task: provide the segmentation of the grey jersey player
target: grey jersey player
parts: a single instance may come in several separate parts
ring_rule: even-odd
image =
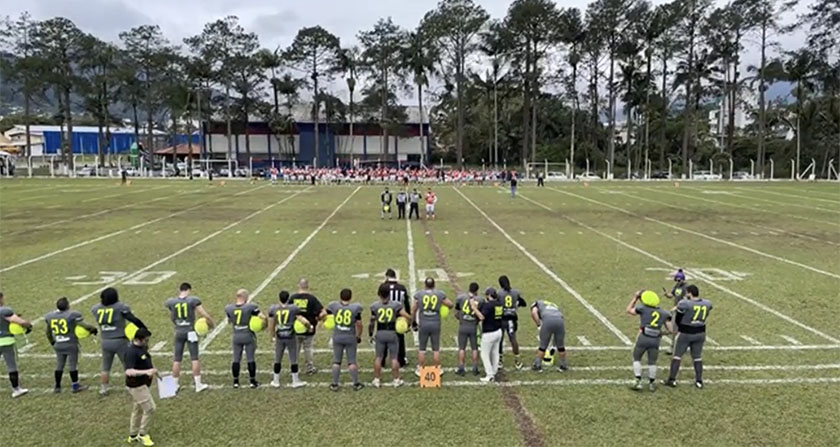
[[[28,393],[27,389],[20,387],[19,382],[19,373],[17,369],[15,345],[15,336],[11,332],[11,324],[17,324],[26,328],[31,332],[32,324],[19,316],[9,307],[5,307],[5,299],[3,293],[0,291],[0,356],[2,356],[5,362],[9,379],[13,390],[12,397],[15,398],[22,396]]]
[[[284,353],[288,350],[292,380],[291,387],[295,388],[306,386],[306,382],[299,380],[299,373],[297,341],[295,327],[302,327],[305,333],[310,331],[312,325],[303,314],[304,310],[292,303],[289,292],[284,290],[278,294],[279,303],[271,306],[268,313],[268,329],[275,341],[275,353],[271,386],[275,388],[280,388],[280,375]]]
[[[676,386],[676,380],[682,357],[690,348],[695,374],[695,387],[699,389],[703,388],[702,374],[703,370],[702,357],[702,352],[706,338],[706,323],[713,306],[711,302],[700,297],[699,290],[696,285],[690,285],[686,287],[687,298],[679,302],[676,309],[676,322],[678,333],[675,345],[674,354],[671,363],[669,377],[665,384],[669,386]]]
[[[202,383],[199,356],[198,334],[194,330],[197,318],[204,318],[207,322],[208,328],[214,327],[214,322],[204,308],[200,299],[192,293],[192,286],[184,281],[179,287],[178,296],[168,299],[163,306],[170,312],[170,318],[174,326],[174,349],[172,369],[172,375],[177,384],[179,380],[181,369],[181,364],[185,347],[189,350],[192,371],[196,393],[206,390],[209,386]]]
[[[362,332],[361,316],[364,309],[361,304],[352,302],[352,291],[344,288],[340,293],[340,301],[331,302],[326,308],[326,313],[333,316],[335,325],[333,331],[333,354],[332,375],[333,381],[329,388],[333,391],[337,391],[341,364],[345,353],[347,357],[348,368],[353,382],[353,389],[359,391],[363,386],[358,379],[358,367],[356,358],[357,348]]]
[[[444,292],[436,289],[434,278],[425,278],[425,289],[417,292],[414,296],[414,304],[412,310],[412,320],[418,314],[419,331],[418,364],[414,374],[419,376],[421,368],[425,367],[425,351],[430,340],[433,352],[433,366],[440,367],[440,345],[441,319],[440,310],[443,305],[451,309],[455,306],[446,296]]]
[[[640,328],[633,351],[633,368],[636,381],[633,390],[642,390],[641,377],[641,359],[646,352],[648,359],[649,387],[650,391],[655,391],[656,363],[658,356],[661,337],[665,329],[665,325],[671,314],[659,306],[660,301],[659,297],[655,292],[648,290],[640,290],[632,298],[626,309],[628,314],[640,317]]]
[[[383,361],[387,352],[390,356],[394,388],[402,386],[403,382],[400,377],[399,348],[399,341],[396,331],[396,322],[399,317],[405,318],[406,322],[410,316],[404,309],[402,303],[391,299],[392,288],[390,284],[382,283],[378,290],[378,301],[371,305],[370,321],[368,335],[375,338],[375,353],[373,386],[377,388],[381,386],[381,373]]]
[[[465,369],[466,347],[469,344],[471,350],[472,368],[473,375],[479,376],[478,361],[478,321],[471,302],[475,302],[475,307],[479,307],[484,300],[478,295],[479,285],[474,282],[469,285],[469,289],[468,293],[459,295],[456,299],[455,305],[456,317],[459,322],[458,333],[457,337],[458,343],[458,367],[456,374],[460,376],[465,375]]]
[[[567,370],[564,339],[565,339],[565,331],[563,314],[558,305],[553,302],[545,300],[536,300],[531,307],[531,316],[539,331],[539,344],[533,368],[536,371],[542,371],[542,367],[546,352],[553,337],[555,348],[552,350],[558,354],[559,360],[558,368],[562,371]]]
[[[107,288],[100,293],[100,303],[93,306],[91,310],[94,320],[98,324],[101,342],[102,364],[100,376],[100,394],[105,395],[108,390],[110,372],[115,356],[119,359],[125,368],[125,355],[129,346],[129,341],[125,332],[126,324],[131,323],[140,328],[147,327],[138,318],[134,316],[129,306],[119,300],[119,294],[115,288]]]
[[[256,365],[255,361],[256,337],[250,326],[251,318],[259,318],[265,324],[265,318],[261,313],[257,304],[249,301],[249,292],[243,288],[236,291],[236,302],[225,306],[225,313],[230,323],[233,327],[232,345],[233,351],[232,367],[233,383],[234,388],[239,388],[239,381],[240,365],[243,351],[245,351],[251,388],[257,388],[259,384],[256,379]]]
[[[77,393],[88,388],[79,384],[79,379],[77,366],[79,355],[79,340],[76,333],[78,327],[82,328],[89,333],[94,335],[98,332],[97,328],[84,322],[81,313],[70,309],[70,304],[67,298],[63,297],[57,301],[55,310],[47,314],[44,318],[47,338],[53,347],[56,354],[55,387],[54,392],[61,393],[61,385],[64,368],[68,365],[72,386],[72,392]]]

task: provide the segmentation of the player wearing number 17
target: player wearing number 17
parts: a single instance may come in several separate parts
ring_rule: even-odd
[[[435,367],[440,367],[441,307],[446,306],[448,311],[454,307],[453,303],[446,297],[443,291],[435,289],[435,283],[434,278],[425,278],[425,290],[419,291],[414,295],[415,304],[412,308],[411,321],[415,321],[415,317],[419,312],[419,336],[418,363],[415,373],[419,378],[421,369],[426,366],[425,360],[427,345],[431,340],[433,355],[433,362]]]
[[[331,391],[339,391],[339,381],[340,369],[343,358],[346,353],[348,367],[353,383],[353,388],[356,392],[365,386],[358,381],[358,368],[356,356],[357,352],[357,347],[361,340],[363,325],[361,319],[363,308],[361,304],[352,302],[352,290],[343,288],[340,293],[340,301],[333,301],[326,307],[326,313],[333,316],[335,324],[332,337],[333,345],[332,383],[329,387]]]
[[[640,290],[633,296],[626,309],[627,314],[640,317],[640,331],[637,337],[633,352],[633,368],[636,381],[633,389],[637,391],[642,390],[641,377],[641,359],[646,352],[648,359],[649,391],[655,391],[655,381],[657,369],[656,364],[658,357],[661,339],[665,325],[670,317],[670,313],[659,306],[660,301],[659,297],[655,292],[647,290]]]
[[[713,307],[711,302],[700,297],[699,291],[696,285],[689,285],[686,289],[688,299],[681,300],[677,305],[676,312],[676,320],[678,331],[674,352],[670,367],[670,373],[665,385],[675,387],[682,356],[690,348],[695,372],[695,388],[703,389],[702,374],[703,370],[702,359],[702,352],[706,337],[706,321],[709,313]]]
[[[195,330],[196,316],[197,314],[206,320],[209,328],[214,326],[213,320],[203,307],[200,299],[192,294],[191,284],[184,282],[179,287],[179,292],[178,296],[165,301],[165,307],[169,310],[171,319],[174,325],[174,352],[172,368],[172,375],[177,384],[180,376],[181,366],[185,345],[188,349],[190,357],[195,389],[196,393],[206,390],[210,386],[201,382],[201,371],[199,357],[198,335]]]

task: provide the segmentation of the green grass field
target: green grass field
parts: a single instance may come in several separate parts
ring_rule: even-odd
[[[526,299],[547,298],[560,304],[565,314],[569,372],[513,370],[513,355],[506,355],[505,383],[487,386],[448,371],[439,390],[419,389],[411,369],[402,376],[413,386],[352,391],[345,371],[341,392],[330,393],[328,330],[318,330],[316,364],[321,370],[304,389],[269,388],[273,350],[268,333],[260,333],[258,359],[260,390],[230,388],[230,328],[202,341],[203,378],[214,388],[197,396],[185,371],[179,396],[159,402],[150,434],[160,446],[233,445],[237,439],[256,445],[391,445],[402,442],[430,445],[616,445],[620,444],[838,446],[840,437],[840,184],[619,183],[555,184],[541,190],[526,184],[514,200],[502,188],[438,186],[438,221],[379,220],[377,187],[335,186],[271,186],[266,183],[138,180],[123,188],[113,180],[5,180],[0,181],[0,284],[9,306],[29,320],[44,316],[60,296],[68,296],[87,318],[101,288],[112,285],[154,333],[151,343],[157,368],[169,370],[173,330],[162,302],[187,280],[216,321],[238,287],[249,289],[264,310],[301,277],[309,278],[314,293],[325,303],[337,299],[340,288],[349,287],[365,306],[373,302],[381,273],[391,266],[411,290],[430,274],[450,297],[473,281],[495,286],[498,275],[507,274]],[[39,320],[34,331],[18,345],[22,383],[31,393],[13,401],[4,375],[0,397],[1,445],[46,446],[58,445],[115,446],[127,436],[130,399],[118,386],[105,398],[97,396],[98,344],[85,339],[80,371],[91,390],[80,395],[52,394],[53,355]],[[638,322],[623,311],[636,289],[671,287],[667,276],[678,267],[685,267],[703,294],[714,303],[704,356],[706,389],[694,390],[690,360],[684,360],[679,388],[632,392],[631,348]],[[537,333],[525,310],[520,310],[520,340],[526,365],[533,361]],[[454,368],[456,321],[451,317],[443,323],[443,367]],[[373,354],[365,334],[360,356],[363,381],[370,383]],[[669,359],[662,353],[659,377],[665,377]],[[287,361],[281,380],[289,382]]]

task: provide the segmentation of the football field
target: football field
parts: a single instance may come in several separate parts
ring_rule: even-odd
[[[259,333],[257,360],[260,389],[230,387],[231,328],[227,325],[201,339],[203,378],[212,390],[194,394],[186,360],[179,395],[159,401],[150,432],[157,445],[396,445],[615,445],[620,444],[838,446],[840,437],[840,183],[820,183],[555,183],[543,188],[525,185],[514,200],[507,190],[492,186],[436,186],[438,220],[380,220],[378,201],[382,186],[271,185],[264,181],[136,180],[128,187],[115,180],[1,180],[0,185],[0,286],[8,306],[37,325],[18,345],[18,369],[30,394],[12,401],[4,369],[0,368],[0,446],[113,446],[127,437],[130,402],[115,365],[110,395],[98,397],[99,346],[93,337],[83,340],[79,371],[89,391],[72,396],[66,374],[64,394],[52,394],[54,359],[42,318],[62,295],[91,322],[90,308],[110,285],[152,331],[152,354],[156,368],[167,372],[171,365],[173,327],[163,303],[186,280],[218,323],[237,288],[245,288],[265,312],[281,290],[294,291],[299,278],[308,277],[313,292],[326,306],[347,286],[367,310],[386,269],[393,268],[412,293],[431,275],[452,300],[472,282],[497,287],[498,275],[507,274],[529,304],[535,299],[548,299],[560,305],[565,317],[569,371],[531,372],[538,334],[527,309],[519,309],[519,340],[526,369],[515,371],[507,342],[503,382],[484,386],[473,375],[455,376],[457,320],[452,316],[442,322],[442,389],[420,389],[412,370],[416,360],[413,338],[407,334],[410,367],[402,372],[408,387],[352,390],[345,368],[339,393],[329,392],[331,353],[328,330],[318,327],[315,375],[303,375],[307,389],[269,388],[274,349],[268,333]],[[631,352],[639,320],[624,313],[628,300],[637,289],[671,290],[670,274],[680,267],[715,306],[708,319],[703,391],[694,388],[690,356],[684,359],[677,389],[660,386],[655,393],[632,391]],[[367,312],[359,360],[364,384],[372,379],[373,347],[367,341]],[[666,378],[670,356],[660,353],[659,378]],[[289,383],[287,358],[280,380]]]

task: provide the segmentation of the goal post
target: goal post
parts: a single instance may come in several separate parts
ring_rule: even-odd
[[[544,161],[542,162],[531,162],[526,164],[526,178],[537,178],[538,173],[542,173],[544,178],[548,177],[549,172],[556,172],[568,176],[568,172],[567,170],[568,164],[565,162],[552,162]]]

